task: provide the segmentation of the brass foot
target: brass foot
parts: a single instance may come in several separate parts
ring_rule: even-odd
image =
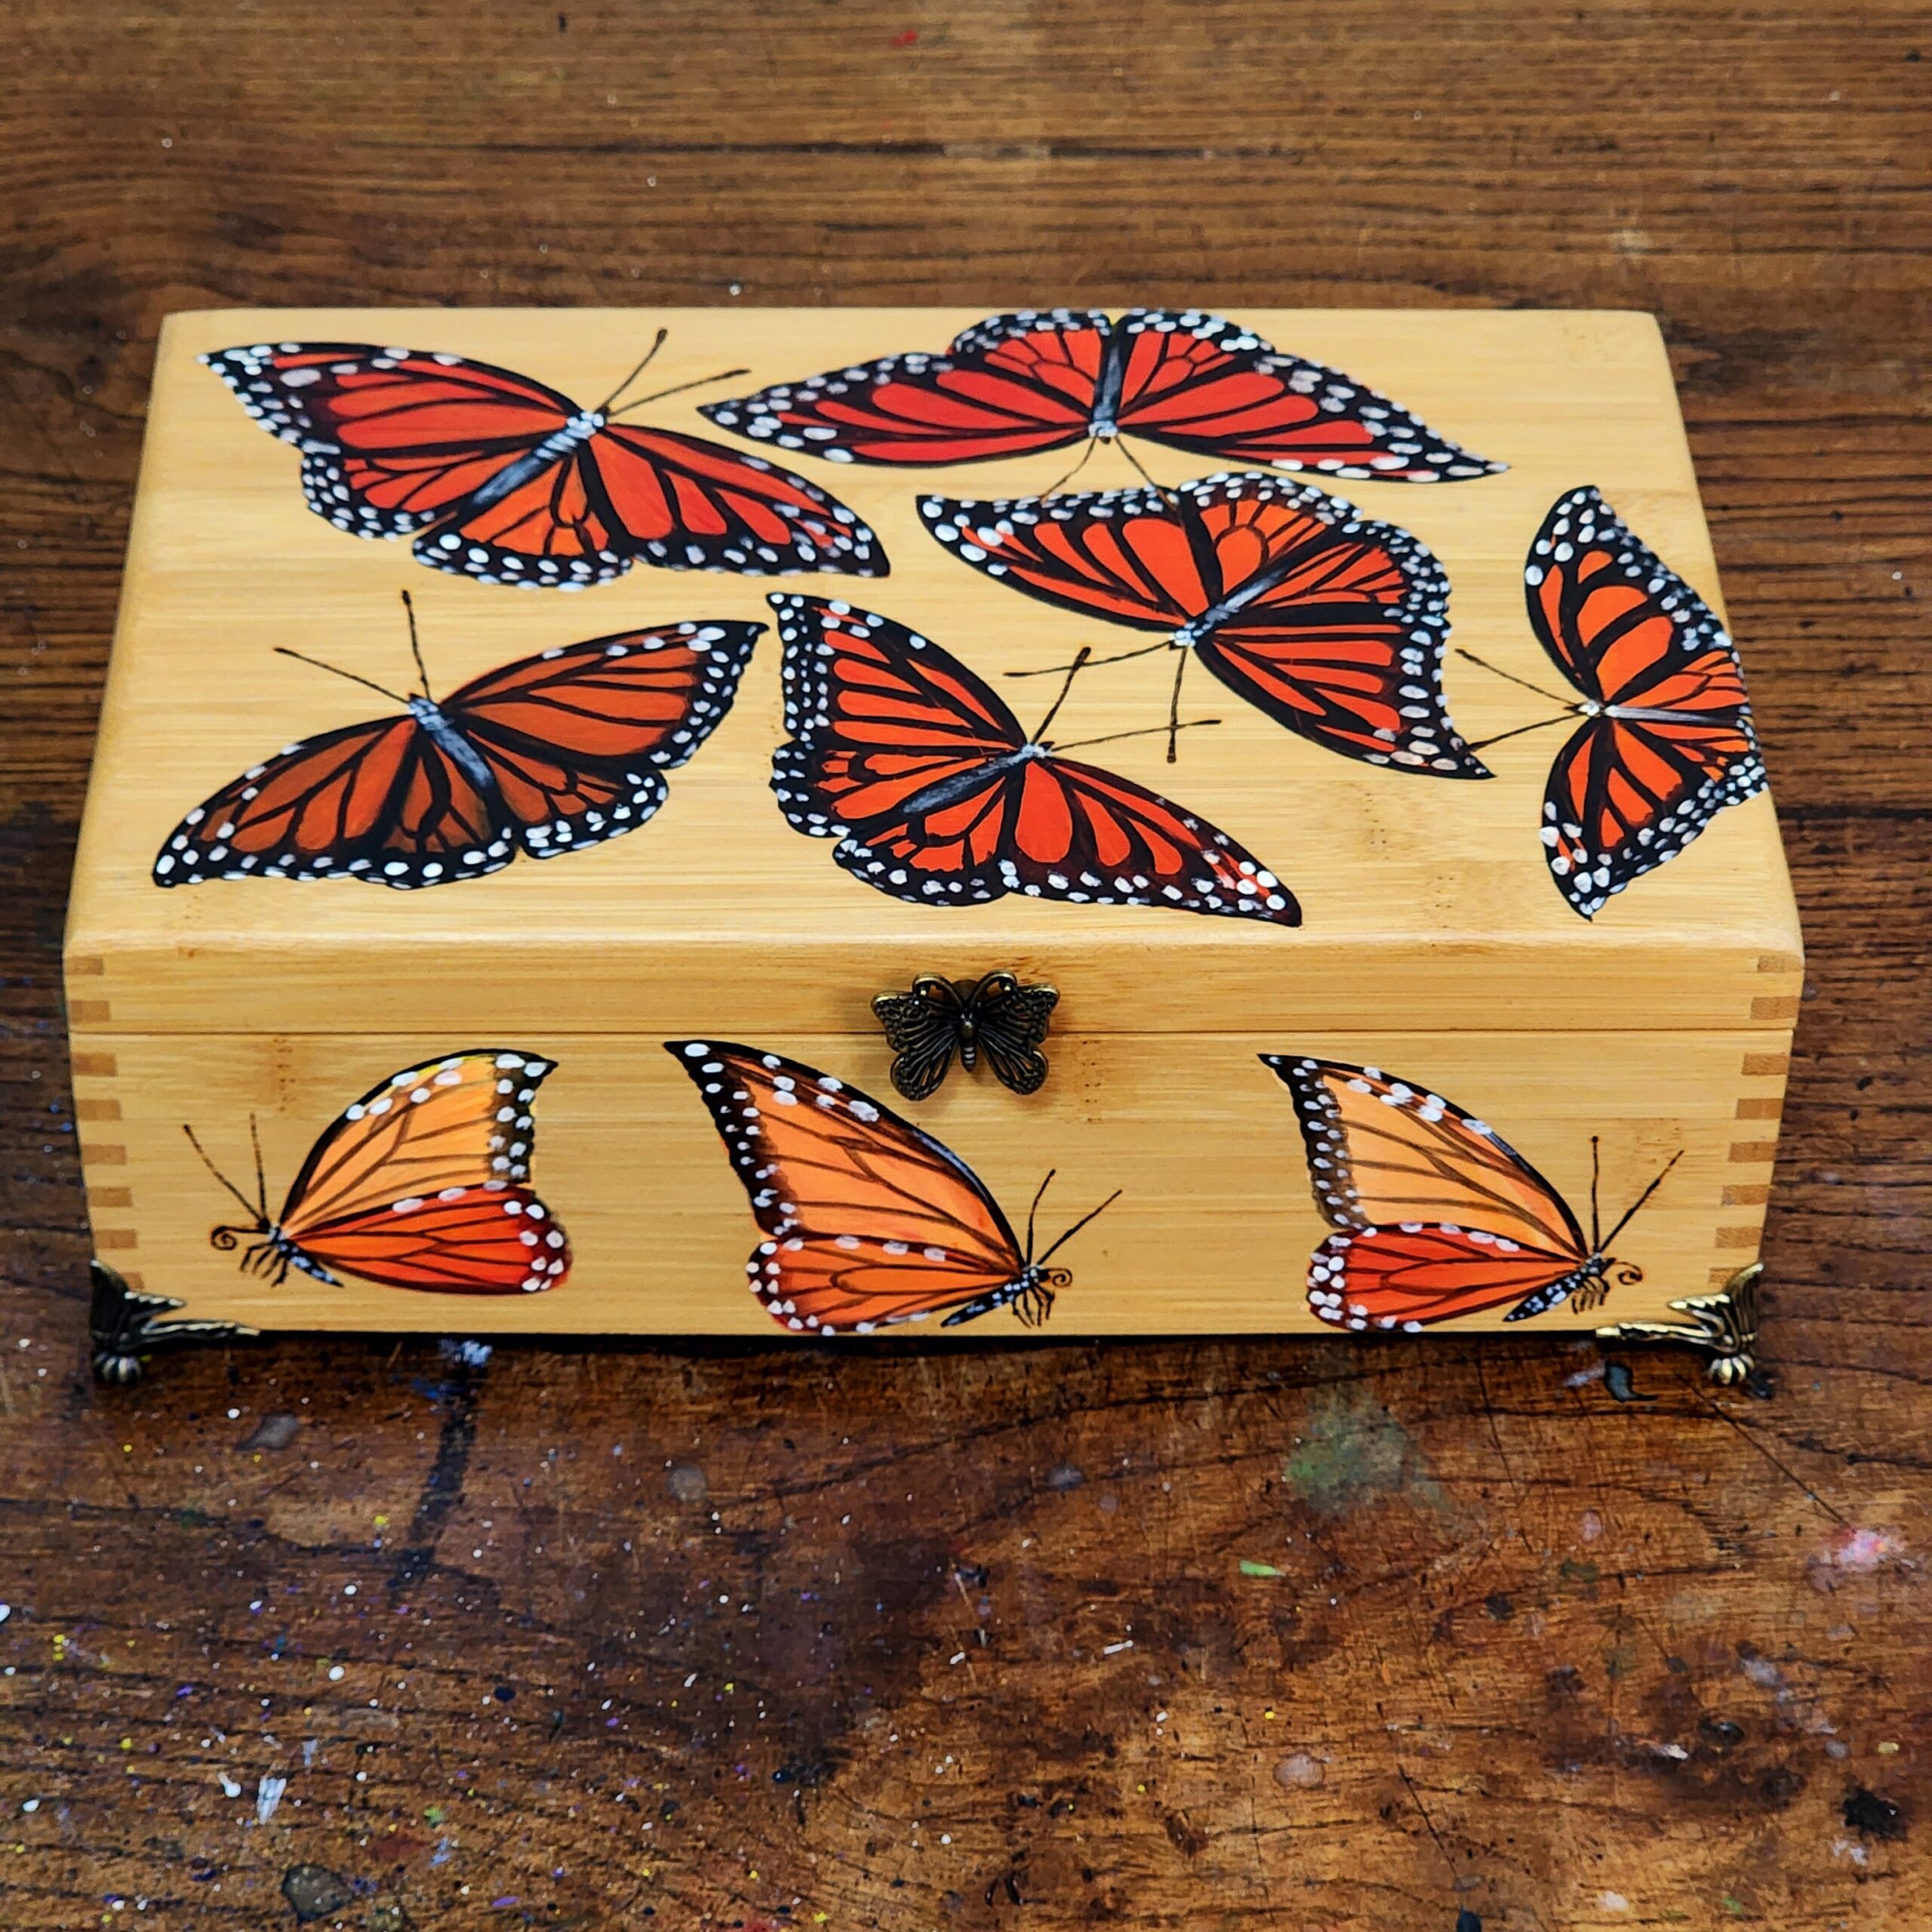
[[[1758,1284],[1763,1270],[1761,1263],[1754,1263],[1735,1273],[1722,1288],[1712,1294],[1672,1300],[1669,1308],[1688,1318],[1681,1321],[1634,1321],[1601,1326],[1595,1331],[1599,1341],[1647,1340],[1682,1343],[1707,1352],[1709,1378],[1727,1387],[1750,1381],[1755,1372],[1759,1322]]]
[[[134,1291],[116,1271],[96,1259],[89,1263],[93,1284],[91,1306],[91,1364],[97,1380],[125,1386],[141,1379],[145,1356],[211,1340],[252,1339],[259,1331],[240,1324],[212,1319],[168,1322],[156,1318],[183,1306],[180,1300]]]

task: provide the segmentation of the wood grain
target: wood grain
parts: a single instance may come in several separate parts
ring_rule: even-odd
[[[285,1884],[324,1926],[1004,1926],[1071,1921],[1375,1932],[1656,1924],[1909,1927],[1922,1919],[1932,1796],[1924,1705],[1927,1232],[1927,588],[1932,406],[1924,362],[1931,44],[1918,6],[1414,8],[868,5],[541,9],[62,7],[32,0],[7,17],[0,371],[8,694],[0,781],[8,1323],[0,1362],[2,1835],[9,1926],[295,1924]],[[217,304],[1008,303],[1063,294],[1251,306],[1635,307],[1663,316],[1732,618],[1746,652],[1812,955],[1767,1229],[1772,1403],[1706,1394],[1687,1360],[1629,1351],[1626,1403],[1588,1345],[1456,1341],[1429,1355],[1256,1340],[824,1355],[751,1346],[503,1348],[481,1364],[423,1344],[297,1341],[180,1361],[131,1394],[94,1391],[82,1374],[85,1256],[55,957],[159,316]]]

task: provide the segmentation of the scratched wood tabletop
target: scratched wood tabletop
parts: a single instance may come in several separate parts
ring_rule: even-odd
[[[1903,4],[1444,5],[810,3],[168,6],[23,0],[0,28],[11,84],[0,96],[0,595],[5,1288],[0,1324],[0,1916],[6,1927],[1257,1927],[1299,1932],[1923,1925],[1932,1859],[1928,1275],[1932,530],[1932,17]],[[56,969],[65,888],[112,617],[155,328],[170,309],[224,303],[1013,303],[1041,300],[1292,305],[1625,306],[1662,316],[1789,839],[1813,960],[1767,1246],[1769,1401],[1711,1390],[1690,1356],[1550,1340],[1364,1348],[1307,1341],[845,1349],[286,1341],[174,1359],[132,1391],[97,1389],[84,1372],[87,1254]]]

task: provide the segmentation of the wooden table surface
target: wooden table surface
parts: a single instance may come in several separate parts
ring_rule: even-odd
[[[0,883],[5,1276],[0,1387],[0,1921],[12,1932],[60,1927],[1249,1927],[1303,1932],[1924,1925],[1932,1829],[1927,1284],[1932,520],[1932,14],[1886,0],[1549,9],[1512,0],[1371,1],[1326,12],[1241,0],[1138,6],[841,0],[202,6],[22,0],[2,23],[0,330]],[[1577,306],[1654,309],[1668,334],[1807,922],[1812,964],[1767,1247],[1769,1401],[1712,1392],[1689,1356],[1557,1341],[886,1348],[498,1348],[292,1341],[179,1358],[133,1391],[97,1389],[84,1372],[87,1254],[56,969],[63,896],[115,600],[156,323],[172,307],[232,303],[1021,303]]]

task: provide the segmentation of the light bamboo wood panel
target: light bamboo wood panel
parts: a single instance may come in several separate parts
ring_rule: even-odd
[[[141,1287],[183,1300],[186,1314],[289,1328],[737,1334],[785,1340],[746,1290],[743,1264],[757,1236],[743,1192],[694,1088],[654,1037],[623,1038],[531,1026],[489,1041],[466,1036],[96,1037],[76,1051],[75,1072],[84,1158],[99,1252]],[[1761,1034],[1343,1033],[1284,1021],[1263,1032],[1189,1038],[1056,1036],[1047,1087],[1027,1100],[958,1072],[915,1116],[977,1171],[1019,1228],[1044,1174],[1058,1171],[1040,1217],[1048,1238],[1117,1188],[1123,1196],[1056,1257],[1074,1272],[1051,1323],[1060,1334],[1316,1330],[1303,1292],[1309,1251],[1322,1237],[1290,1096],[1257,1055],[1294,1051],[1379,1066],[1479,1113],[1561,1191],[1588,1231],[1591,1134],[1601,1135],[1606,1227],[1680,1148],[1684,1158],[1614,1246],[1645,1275],[1596,1314],[1561,1309],[1508,1333],[1663,1315],[1671,1297],[1705,1292],[1755,1257],[1770,1180],[1786,1058]],[[538,1100],[532,1183],[572,1236],[576,1266],[564,1286],[543,1295],[485,1297],[406,1293],[351,1280],[331,1288],[297,1274],[272,1288],[208,1247],[211,1227],[236,1216],[181,1134],[191,1122],[213,1158],[250,1189],[249,1115],[259,1119],[272,1211],[318,1135],[344,1105],[391,1072],[432,1054],[486,1044],[541,1053],[558,1062]],[[891,1100],[882,1042],[784,1032],[749,1043],[803,1060]],[[948,1332],[976,1341],[1011,1339],[1017,1324],[1003,1312]],[[1500,1312],[1456,1327],[1501,1328]]]
[[[782,821],[768,786],[780,724],[777,638],[762,638],[734,708],[647,826],[595,851],[408,895],[345,881],[220,881],[163,892],[148,877],[156,849],[186,808],[289,740],[379,713],[383,701],[272,652],[284,645],[393,685],[408,677],[398,590],[412,590],[438,689],[530,652],[625,629],[685,619],[768,619],[774,587],[842,598],[919,628],[996,684],[1030,725],[1052,681],[1007,683],[1003,675],[1132,645],[1132,634],[1059,613],[965,568],[924,534],[914,509],[922,491],[982,498],[1042,491],[1066,467],[1067,454],[909,472],[784,457],[871,522],[892,561],[890,577],[758,579],[647,568],[580,595],[524,595],[421,569],[402,545],[360,541],[332,529],[303,503],[296,454],[253,424],[197,353],[264,339],[397,340],[507,365],[589,403],[611,388],[662,325],[671,331],[652,377],[665,386],[742,365],[751,374],[654,405],[645,420],[733,441],[695,414],[699,401],[895,350],[940,347],[979,314],[968,310],[469,311],[220,312],[176,315],[166,325],[70,925],[70,995],[80,1032],[497,1034],[860,1032],[872,994],[928,969],[964,975],[1009,965],[1061,987],[1063,1024],[1080,1034],[1244,1032],[1275,1012],[1318,1028],[1788,1029],[1799,984],[1797,925],[1769,798],[1724,811],[1688,851],[1582,921],[1554,889],[1537,838],[1542,792],[1560,728],[1496,747],[1491,782],[1457,783],[1355,764],[1294,737],[1195,669],[1185,710],[1225,721],[1186,737],[1176,768],[1155,736],[1095,754],[1218,824],[1281,874],[1306,909],[1298,932],[1141,908],[1001,902],[946,911],[907,906],[866,888]],[[1339,493],[1423,539],[1451,576],[1455,643],[1540,681],[1549,675],[1522,609],[1524,550],[1557,495],[1589,481],[1715,607],[1721,598],[1661,340],[1647,316],[1612,314],[1250,311],[1241,321],[1383,392],[1508,473],[1454,485],[1343,484]],[[1160,723],[1169,673],[1155,660],[1087,674],[1062,718],[1071,737]],[[1451,714],[1478,740],[1543,715],[1540,700],[1451,655],[1446,672]],[[1135,481],[1123,453],[1103,447],[1080,476],[1081,489]],[[1142,457],[1168,483],[1218,466],[1144,445]]]

